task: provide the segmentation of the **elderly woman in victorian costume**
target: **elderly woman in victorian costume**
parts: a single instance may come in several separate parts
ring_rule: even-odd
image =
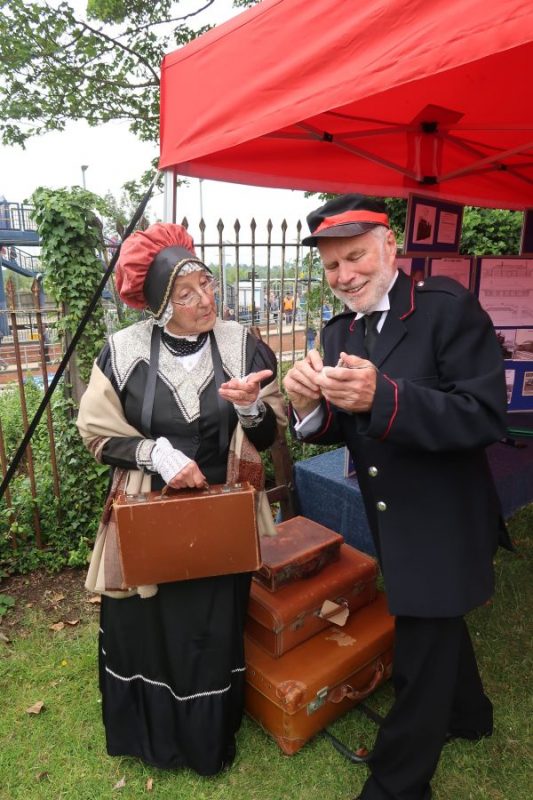
[[[185,488],[224,483],[228,478],[228,462],[239,464],[229,444],[239,431],[241,446],[255,453],[272,445],[283,410],[276,380],[276,359],[269,347],[236,322],[217,319],[214,280],[210,270],[195,256],[193,241],[182,226],[159,223],[133,235],[123,244],[116,272],[117,287],[122,300],[134,308],[149,308],[152,317],[113,334],[95,362],[89,386],[81,402],[78,424],[81,435],[97,459],[115,469],[110,498],[120,489],[135,491],[164,487]],[[227,575],[118,591],[111,519],[104,513],[88,576],[87,587],[102,593],[99,665],[108,754],[136,756],[163,769],[187,767],[209,776],[230,765],[235,755],[235,734],[242,718],[244,685],[243,628],[250,583],[250,574]]]

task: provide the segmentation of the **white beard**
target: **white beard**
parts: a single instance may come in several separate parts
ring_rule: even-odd
[[[367,296],[364,302],[364,307],[362,304],[363,301],[358,299],[357,295],[351,295],[348,291],[341,289],[332,289],[333,294],[352,311],[359,313],[365,314],[372,310],[378,302],[387,292],[389,286],[392,279],[393,271],[389,269],[385,261],[384,244],[380,256],[380,260],[379,271],[374,279],[371,294]]]

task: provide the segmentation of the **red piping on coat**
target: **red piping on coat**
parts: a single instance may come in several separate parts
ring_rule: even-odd
[[[328,414],[323,428],[317,432],[308,437],[306,437],[306,441],[311,441],[320,437],[325,433],[326,433],[331,423],[333,413],[331,410],[329,401],[325,400],[326,403]]]
[[[332,417],[332,413],[329,402],[326,399],[326,403],[328,411],[328,415],[326,419],[324,427],[319,431],[306,438],[306,441],[309,441],[318,437],[325,433],[329,427]],[[288,416],[294,415],[299,422],[301,421],[300,419],[294,410],[291,403],[289,403],[288,410]]]
[[[393,385],[394,389],[394,409],[392,413],[386,430],[382,437],[380,437],[380,441],[384,440],[389,434],[394,421],[397,415],[398,411],[398,387],[395,381],[391,379],[383,373],[381,373],[383,377]]]
[[[408,316],[414,311],[415,307],[415,301],[414,297],[415,291],[415,281],[411,277],[411,295],[410,297],[411,301],[411,305],[408,311],[398,318],[401,320],[405,319]]]

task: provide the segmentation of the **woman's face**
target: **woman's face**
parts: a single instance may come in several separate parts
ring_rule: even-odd
[[[203,270],[193,272],[185,276],[178,276],[175,281],[170,298],[172,304],[173,314],[166,327],[170,333],[180,336],[199,334],[213,329],[216,319],[215,286],[211,275]]]

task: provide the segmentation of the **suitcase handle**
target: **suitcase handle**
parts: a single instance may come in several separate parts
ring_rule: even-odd
[[[327,698],[329,702],[337,703],[341,702],[344,698],[348,698],[352,700],[360,701],[367,697],[376,687],[384,677],[385,669],[384,665],[382,661],[378,661],[375,666],[375,672],[369,684],[364,689],[358,690],[347,684],[342,685],[335,688],[329,693]]]
[[[320,609],[314,613],[318,617],[324,620],[328,620],[340,613],[344,609],[349,609],[349,604],[347,600],[343,598],[339,598],[331,601],[340,607],[334,609],[331,611],[326,613],[322,613]]]

